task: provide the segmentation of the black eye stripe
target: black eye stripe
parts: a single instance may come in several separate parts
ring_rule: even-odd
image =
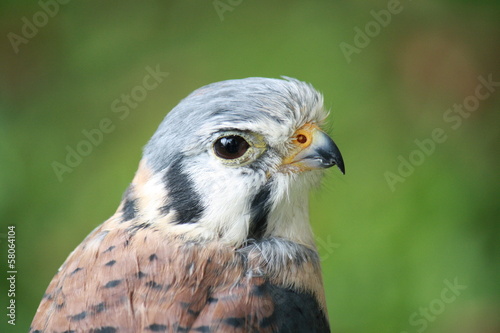
[[[243,156],[250,146],[246,140],[243,137],[235,135],[229,135],[231,136],[220,137],[214,144],[214,150],[217,156],[221,158],[228,159],[235,159]]]

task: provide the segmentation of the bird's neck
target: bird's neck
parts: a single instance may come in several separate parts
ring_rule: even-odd
[[[199,215],[189,220],[184,219],[185,215],[180,216],[171,204],[173,199],[163,174],[152,172],[145,162],[141,162],[133,181],[123,198],[119,210],[125,220],[135,219],[138,224],[145,223],[152,224],[166,233],[181,236],[186,239],[211,241],[216,240],[234,247],[239,248],[250,241],[272,239],[280,239],[306,246],[311,249],[315,249],[314,239],[309,222],[308,201],[308,180],[297,179],[292,182],[285,178],[290,175],[280,175],[273,180],[272,195],[273,202],[266,202],[259,208],[254,195],[254,202],[249,205],[244,202],[250,199],[236,196],[231,205],[222,201],[217,203],[213,200],[210,209],[205,208]],[[189,210],[196,207],[184,207]]]

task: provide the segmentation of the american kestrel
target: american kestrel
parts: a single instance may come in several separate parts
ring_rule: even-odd
[[[49,285],[31,325],[30,332],[90,332],[94,333],[157,332],[330,332],[319,259],[309,221],[308,202],[309,190],[319,183],[324,169],[336,165],[344,174],[344,163],[338,147],[321,128],[327,114],[323,108],[323,97],[310,85],[295,79],[248,78],[214,83],[196,90],[169,112],[145,148],[138,170],[114,215],[93,231],[69,256]]]

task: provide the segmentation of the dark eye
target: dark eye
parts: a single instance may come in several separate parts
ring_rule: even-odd
[[[243,156],[250,146],[246,140],[239,136],[233,135],[219,138],[214,145],[214,150],[217,156],[221,158],[228,159],[235,159]]]

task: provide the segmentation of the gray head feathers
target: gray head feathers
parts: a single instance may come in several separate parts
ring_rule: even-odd
[[[235,129],[252,131],[262,135],[266,139],[269,146],[278,145],[291,136],[296,127],[311,121],[321,122],[326,117],[326,113],[322,110],[323,98],[311,85],[292,78],[274,79],[254,77],[213,83],[196,90],[180,102],[165,118],[154,135],[144,149],[144,156],[150,167],[156,171],[160,171],[169,165],[179,154],[187,155],[201,153],[211,141],[218,131]]]

